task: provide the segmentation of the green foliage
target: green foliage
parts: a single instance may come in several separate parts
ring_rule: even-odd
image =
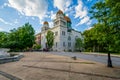
[[[5,33],[1,35],[3,35],[3,36],[1,40],[0,41],[1,47],[8,48],[10,48],[12,50],[22,50],[28,47],[31,48],[35,42],[35,38],[34,33],[35,32],[31,25],[28,23],[27,23],[21,27],[17,28],[19,29],[14,29],[10,30],[10,32],[6,34]]]
[[[35,38],[34,34],[35,32],[31,25],[28,23],[26,23],[26,24],[19,28],[18,29],[18,33],[20,34],[18,34],[20,38],[19,39],[20,42],[22,43],[24,48],[29,47],[29,48],[32,47],[35,42]],[[25,46],[24,47],[24,45],[25,45]]]
[[[8,33],[4,32],[0,32],[0,48],[4,46],[3,45],[7,42],[7,39]]]
[[[81,38],[77,38],[75,44],[76,51],[77,50],[82,50],[83,46],[83,42]]]
[[[107,0],[103,1],[99,1],[92,6],[90,12],[92,16],[91,17],[92,20],[93,18],[99,21],[98,22],[98,23],[93,25],[94,27],[92,29],[84,31],[84,39],[85,47],[88,51],[88,49],[93,49],[92,51],[110,52],[120,52],[120,13],[119,15],[120,11],[120,0]]]
[[[37,49],[35,50],[41,49],[41,45],[37,44],[36,43],[33,47],[33,49]]]
[[[52,48],[53,44],[54,46],[54,33],[52,31],[48,31],[46,36],[47,42],[47,48],[50,48],[48,49]]]

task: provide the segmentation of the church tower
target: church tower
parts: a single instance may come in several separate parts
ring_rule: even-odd
[[[54,21],[54,27],[59,27],[57,26],[63,27],[67,27],[68,31],[69,32],[70,32],[72,28],[71,27],[71,23],[72,25],[71,20],[68,16],[66,16],[60,9],[56,14],[56,19]]]
[[[63,12],[60,10],[56,13],[56,19],[54,21],[54,27],[58,27],[59,25],[59,27],[64,26],[66,26],[66,21],[65,21]]]
[[[48,30],[49,29],[49,25],[47,21],[46,20],[43,24],[43,26],[41,30],[43,31],[41,32]]]

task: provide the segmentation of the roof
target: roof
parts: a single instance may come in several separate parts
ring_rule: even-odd
[[[34,35],[36,36],[41,35],[41,33],[37,33],[37,34]]]
[[[65,16],[64,15],[64,19],[68,22],[71,22],[71,19],[69,17]]]
[[[46,21],[42,24],[47,24],[48,26],[48,22]]]
[[[60,10],[56,13],[58,14],[62,14],[64,13]]]

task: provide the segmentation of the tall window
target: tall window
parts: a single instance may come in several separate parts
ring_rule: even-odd
[[[56,37],[58,35],[58,31],[56,31],[55,34]]]
[[[56,48],[57,46],[57,41],[56,43]]]
[[[65,35],[65,31],[62,31],[62,35],[66,36]]]
[[[65,25],[67,24],[63,21],[60,22],[64,25]]]
[[[79,36],[75,36],[75,39],[79,38],[77,37]]]
[[[68,22],[67,25],[67,27],[71,27],[71,23]]]
[[[71,47],[71,42],[68,42],[68,47]]]
[[[65,47],[65,42],[63,42],[63,47]]]
[[[71,40],[71,38],[72,37],[68,36],[68,40]]]

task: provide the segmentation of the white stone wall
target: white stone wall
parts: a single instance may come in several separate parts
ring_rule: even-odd
[[[50,30],[53,32],[54,32],[54,40],[53,50],[56,51],[60,51],[60,27],[56,27]],[[55,34],[57,31],[57,35],[55,35]],[[57,47],[56,45],[57,42]]]
[[[67,28],[65,27],[60,27],[60,47],[61,51],[67,51],[67,42],[66,44],[67,40],[67,36],[68,38],[67,32]],[[62,31],[66,32],[65,33],[65,35],[62,35]],[[63,46],[63,41],[65,44],[65,46]]]
[[[61,33],[60,38],[60,45],[61,43],[60,47],[62,51],[67,51],[71,50],[74,51],[75,49],[75,43],[76,39],[75,41],[76,36],[79,38],[81,38],[81,33],[73,30],[70,32],[68,32],[66,27],[61,27],[60,30]],[[62,31],[65,31],[65,37],[63,34],[62,36]],[[71,46],[68,46],[68,42],[71,43]],[[68,40],[69,35],[71,38],[71,40]],[[65,47],[63,46],[63,42],[65,42]]]
[[[55,20],[54,21],[53,25],[54,23],[54,27],[45,31],[41,33],[41,43],[42,49],[45,48],[46,48],[46,39],[47,31],[50,30],[53,32],[54,32],[54,36],[55,36],[53,50],[56,51],[70,51],[68,50],[74,51],[75,47],[75,39],[77,35],[77,38],[82,38],[81,35],[81,33],[77,31],[73,30],[70,31],[72,32],[68,32],[67,26],[66,22],[67,23],[65,19],[64,20],[64,16],[60,14],[61,15],[57,15]],[[65,33],[65,35],[62,35],[62,31],[66,32]],[[68,40],[68,36],[72,37],[71,38],[71,40]],[[71,46],[68,46],[68,42],[71,43]],[[63,41],[65,44],[65,46],[63,46]],[[55,35],[56,31],[57,33],[57,35]],[[56,45],[57,43],[57,47]]]
[[[75,39],[78,38],[82,38],[81,33],[73,30],[70,32],[67,31],[67,27],[64,27],[60,26],[62,27],[58,26],[60,27],[55,27],[51,29],[48,30],[52,30],[50,31],[54,32],[54,36],[55,36],[54,38],[54,42],[53,49],[55,51],[70,51],[68,50],[74,51],[75,49]],[[47,31],[41,33],[41,43],[42,49],[45,48],[46,48],[46,41],[47,43],[46,38],[47,33],[48,29]],[[65,35],[62,35],[62,31],[66,32],[65,33]],[[71,43],[71,46],[68,46],[68,42]],[[71,38],[71,40],[68,40],[69,35]],[[63,46],[63,41],[65,44],[65,46]],[[55,35],[56,31],[57,33],[57,35]],[[57,47],[56,45],[57,42]]]
[[[53,50],[55,51],[59,51],[60,47],[59,48],[60,42],[60,27],[55,27],[51,29],[48,29],[53,32],[54,32],[54,33],[55,38],[54,36],[54,41]],[[42,49],[45,48],[46,48],[46,42],[47,42],[46,38],[47,32],[49,30],[47,30],[41,33],[41,43]],[[58,34],[56,36],[55,33],[56,31]],[[57,43],[57,48],[56,45],[56,41]]]
[[[46,41],[47,43],[46,39],[47,31],[45,31],[41,33],[41,45],[42,49],[45,48],[46,48]]]
[[[76,37],[78,38],[82,38],[81,33],[76,31],[72,30],[72,48],[73,52],[75,49],[75,45]]]

